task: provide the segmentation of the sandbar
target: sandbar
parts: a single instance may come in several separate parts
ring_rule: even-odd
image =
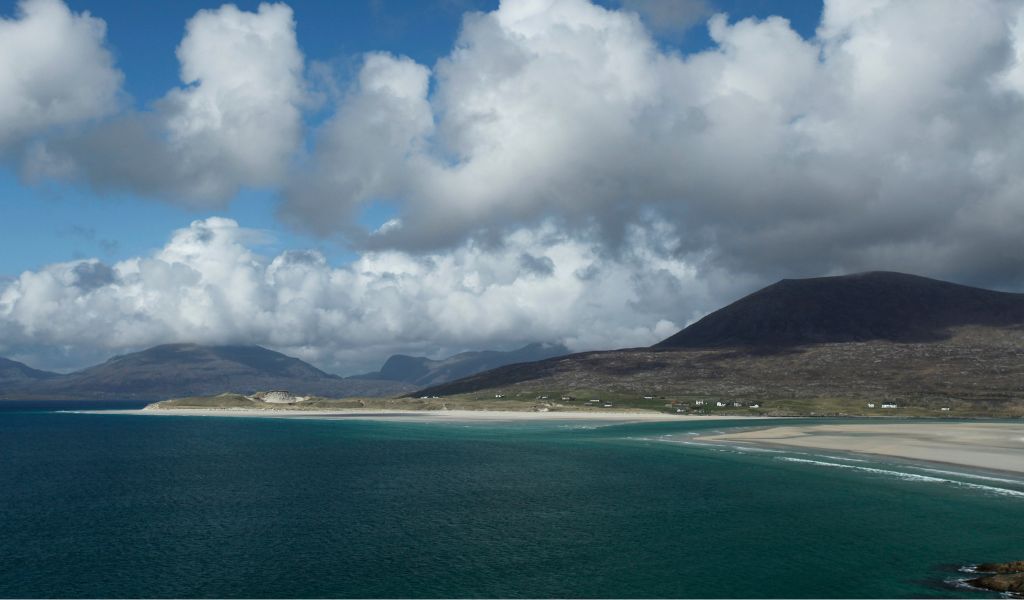
[[[868,423],[801,425],[787,425],[729,432],[701,437],[701,441],[720,442],[739,442],[770,446],[839,451],[942,463],[974,468],[1024,473],[1024,422],[931,422],[905,423]]]
[[[255,417],[260,418],[309,419],[339,419],[390,420],[424,422],[514,421],[580,420],[595,421],[636,422],[642,421],[659,422],[706,420],[756,420],[770,419],[774,417],[740,416],[686,415],[646,411],[506,411],[484,410],[405,410],[383,409],[342,409],[326,411],[310,410],[255,409],[247,408],[199,409],[187,408],[161,409],[146,408],[133,410],[103,410],[73,411],[79,413],[173,416]]]

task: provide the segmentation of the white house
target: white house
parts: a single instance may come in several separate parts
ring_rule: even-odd
[[[868,403],[867,406],[869,408],[874,408],[876,407],[875,403]]]
[[[269,391],[256,396],[265,403],[278,404],[288,404],[306,401],[308,397],[302,396],[296,396],[287,391],[281,390],[277,390],[273,391]]]
[[[717,407],[726,407],[727,405],[726,403],[719,401],[715,403]]]
[[[887,409],[894,409],[898,408],[897,404],[893,403],[883,403],[880,408]]]

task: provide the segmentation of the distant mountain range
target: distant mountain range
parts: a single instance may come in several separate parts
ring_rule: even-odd
[[[653,347],[573,354],[527,364],[505,366],[415,392],[419,395],[477,394],[493,398],[495,392],[532,396],[538,393],[556,394],[573,390],[639,396],[672,394],[677,397],[749,399],[910,398],[935,403],[988,402],[1017,409],[1024,405],[1024,294],[998,292],[899,273],[873,272],[854,275],[780,281],[712,313]]]
[[[783,399],[894,398],[954,405],[958,402],[989,403],[1003,410],[1024,408],[1024,295],[993,291],[897,273],[875,272],[854,275],[780,281],[710,314],[653,347],[570,354],[563,346],[534,343],[513,351],[466,352],[441,360],[394,354],[378,372],[343,378],[320,370],[296,358],[256,346],[165,345],[111,359],[102,364],[66,375],[37,370],[18,362],[0,358],[0,398],[128,398],[153,399],[284,389],[296,394],[332,397],[473,394],[494,400],[495,396],[552,397],[577,391],[646,399],[670,395],[677,398]],[[815,414],[804,406],[798,414]]]
[[[128,398],[157,399],[234,391],[245,393],[273,389],[286,389],[299,394],[311,394],[338,397],[358,395],[393,395],[410,391],[414,387],[401,382],[351,380],[324,372],[298,359],[257,346],[205,346],[193,344],[170,344],[158,346],[139,352],[114,357],[101,364],[65,375],[37,371],[11,361],[16,366],[0,371],[0,397],[17,398]]]
[[[534,343],[512,351],[481,351],[460,353],[445,359],[438,360],[404,355],[393,355],[385,363],[380,371],[356,376],[355,378],[371,380],[388,380],[405,382],[420,387],[436,385],[465,377],[495,368],[510,364],[531,362],[568,354],[569,350],[562,345]]]
[[[298,394],[341,398],[353,396],[398,396],[429,384],[436,384],[514,362],[531,361],[568,351],[563,347],[535,343],[511,352],[484,351],[464,353],[442,360],[400,355],[391,356],[378,373],[345,378],[325,372],[299,359],[257,346],[207,346],[192,344],[167,344],[112,358],[101,364],[68,374],[61,374],[37,370],[19,362],[0,358],[0,398],[105,399],[152,399],[215,394],[228,391],[242,393],[279,389]]]

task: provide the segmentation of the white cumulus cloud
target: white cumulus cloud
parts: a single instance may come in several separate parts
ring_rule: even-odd
[[[0,154],[9,146],[55,126],[74,124],[108,115],[118,109],[118,96],[123,76],[115,67],[113,58],[105,43],[106,28],[105,23],[86,12],[75,15],[61,0],[20,0],[13,18],[0,18]]]
[[[367,253],[348,266],[332,266],[316,251],[288,251],[275,256],[260,255],[261,234],[241,227],[230,219],[210,218],[175,232],[165,246],[151,255],[109,264],[93,259],[54,264],[0,285],[0,355],[13,356],[40,367],[76,367],[110,355],[168,342],[261,344],[301,357],[344,374],[376,369],[393,352],[419,352],[437,357],[468,349],[508,348],[535,341],[561,342],[576,350],[648,345],[670,335],[708,306],[710,296],[723,292],[707,282],[697,282],[692,267],[664,255],[664,245],[675,243],[671,230],[660,227],[630,231],[631,253],[610,259],[598,245],[566,237],[551,225],[513,232],[499,249],[468,242],[449,252],[418,255],[393,250]],[[737,282],[727,282],[726,293],[734,293]]]
[[[363,247],[432,251],[553,220],[564,232],[600,231],[608,248],[618,248],[628,229],[655,215],[680,229],[680,258],[696,263],[703,274],[717,271],[773,277],[887,268],[1007,286],[1024,284],[1024,248],[1017,234],[1024,226],[1019,193],[1024,182],[1024,138],[1010,134],[1024,124],[1022,8],[1017,2],[943,0],[910,2],[827,0],[816,37],[804,40],[782,17],[735,19],[719,13],[706,22],[714,46],[687,56],[660,47],[635,12],[607,9],[583,0],[506,0],[493,12],[468,14],[451,53],[429,68],[404,58],[370,55],[360,78],[317,139],[317,153],[288,189],[282,212],[289,220],[319,232],[343,231]],[[398,204],[400,226],[354,233],[353,214],[381,197]],[[380,76],[382,60],[415,74],[416,85],[374,87],[363,80]]]
[[[53,177],[83,180],[100,189],[123,190],[197,206],[224,205],[244,186],[275,186],[284,178],[303,136],[301,108],[305,101],[304,59],[297,42],[293,12],[287,5],[262,3],[255,12],[242,11],[229,3],[216,10],[201,10],[187,22],[184,36],[177,50],[183,87],[172,89],[147,112],[129,112],[95,126],[37,142],[29,152],[22,170],[32,178]]]

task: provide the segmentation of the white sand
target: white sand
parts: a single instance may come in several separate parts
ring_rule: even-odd
[[[818,425],[783,426],[700,437],[702,441],[738,442],[826,450],[844,451],[908,459],[938,462],[970,467],[1024,473],[1024,422],[967,423],[923,422],[919,423],[869,423]]]
[[[629,411],[556,411],[543,412],[525,411],[453,410],[432,410],[347,409],[329,411],[262,409],[239,408],[235,409],[178,409],[167,409],[78,411],[87,413],[168,416],[200,416],[317,419],[353,419],[396,420],[426,422],[435,421],[529,421],[574,420],[632,422],[644,421],[661,422],[703,420],[743,420],[766,419],[771,417],[741,416],[726,417],[718,416],[682,415],[655,412]]]

